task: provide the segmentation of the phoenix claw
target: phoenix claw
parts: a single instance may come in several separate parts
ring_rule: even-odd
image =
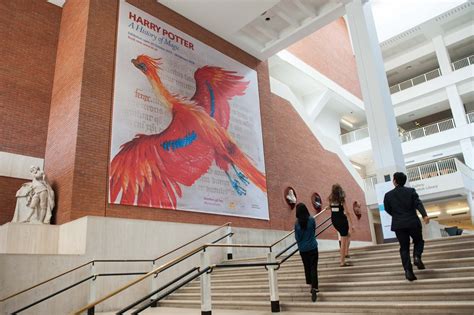
[[[246,176],[240,171],[232,164],[232,166],[236,174],[241,182],[245,185],[249,185],[250,183],[247,176]]]
[[[246,190],[240,186],[238,181],[236,180],[232,180],[231,184],[232,184],[233,189],[237,192],[238,195],[243,196],[241,195],[246,195]]]

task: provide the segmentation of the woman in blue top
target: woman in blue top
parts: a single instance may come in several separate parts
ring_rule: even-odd
[[[299,203],[296,207],[296,214],[297,220],[295,224],[295,237],[304,267],[305,273],[306,283],[311,285],[311,291],[312,301],[315,302],[317,298],[318,286],[317,263],[318,265],[318,245],[315,237],[316,223],[314,218],[310,214],[305,204]]]

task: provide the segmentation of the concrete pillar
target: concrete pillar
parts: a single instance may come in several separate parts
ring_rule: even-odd
[[[226,248],[227,258],[227,260],[232,260],[233,258],[233,247],[230,246]],[[232,235],[228,235],[226,239],[227,246],[228,245],[232,245]],[[232,227],[229,225],[227,228],[227,234],[233,233],[232,232]]]
[[[438,35],[432,39],[435,50],[436,56],[438,60],[439,67],[441,71],[441,74],[444,75],[448,74],[452,72],[451,64],[451,60],[449,54],[449,53],[445,45],[442,35]]]
[[[467,124],[467,119],[466,114],[462,100],[455,85],[451,85],[447,87],[446,86],[446,91],[451,111],[457,128]]]
[[[269,280],[270,297],[271,303],[271,311],[272,313],[276,313],[280,312],[279,294],[278,287],[278,283],[276,267],[278,267],[274,265],[269,265],[268,267],[267,265]],[[267,256],[267,262],[270,263],[275,263],[276,261],[275,254],[274,252],[270,252]]]
[[[467,202],[470,210],[471,224],[474,224],[474,202],[473,198],[474,198],[473,194],[470,190],[467,195]]]
[[[355,0],[346,5],[347,19],[355,53],[357,67],[367,118],[378,182],[385,182],[385,175],[390,175],[396,171],[401,171],[405,172],[405,165],[400,141],[398,134],[394,111],[385,71],[381,52],[374,25],[370,4],[362,0]]]
[[[448,98],[453,117],[457,127],[467,124],[466,113],[464,109],[463,103],[455,85],[451,85],[446,87],[446,91]],[[435,49],[436,55],[438,62],[442,75],[448,75],[453,71],[451,65],[451,60],[446,46],[443,39],[442,35],[438,35],[432,39],[433,44]]]
[[[467,138],[460,140],[460,143],[464,159],[465,164],[472,169],[474,169],[474,148],[472,143],[471,138]]]
[[[211,315],[212,313],[211,289],[211,284],[210,273],[203,273],[200,278],[201,305],[201,315]],[[204,269],[209,266],[209,256],[208,251],[204,250],[201,254],[201,268]]]

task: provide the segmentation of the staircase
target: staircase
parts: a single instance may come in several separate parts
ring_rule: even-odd
[[[423,259],[427,270],[414,270],[418,280],[413,282],[406,281],[399,257],[398,244],[388,244],[358,248],[350,251],[352,267],[339,267],[338,251],[328,251],[320,252],[318,268],[319,274],[320,292],[316,303],[311,303],[309,289],[305,283],[302,263],[298,254],[288,260],[278,271],[278,282],[281,312],[293,311],[317,313],[388,314],[474,314],[474,235],[470,235],[426,241]],[[249,267],[247,268],[227,268],[214,270],[211,276],[212,288],[212,304],[214,309],[235,309],[260,311],[270,311],[268,275],[264,267]],[[162,307],[200,308],[200,290],[199,281],[193,281],[158,304]],[[263,258],[231,260],[227,263],[240,262],[263,262]],[[153,314],[153,309],[149,309],[146,314]]]

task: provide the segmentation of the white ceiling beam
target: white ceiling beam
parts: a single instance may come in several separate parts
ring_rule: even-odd
[[[312,8],[299,0],[294,0],[294,3],[301,11],[310,16],[314,16],[317,15],[317,12]]]
[[[278,33],[271,29],[265,28],[264,26],[258,25],[254,25],[253,27],[258,31],[264,35],[268,37],[272,40],[275,40],[279,38],[279,37]]]
[[[298,21],[287,14],[285,12],[281,11],[278,11],[274,13],[278,14],[277,15],[287,22],[290,26],[297,27],[300,25]]]

